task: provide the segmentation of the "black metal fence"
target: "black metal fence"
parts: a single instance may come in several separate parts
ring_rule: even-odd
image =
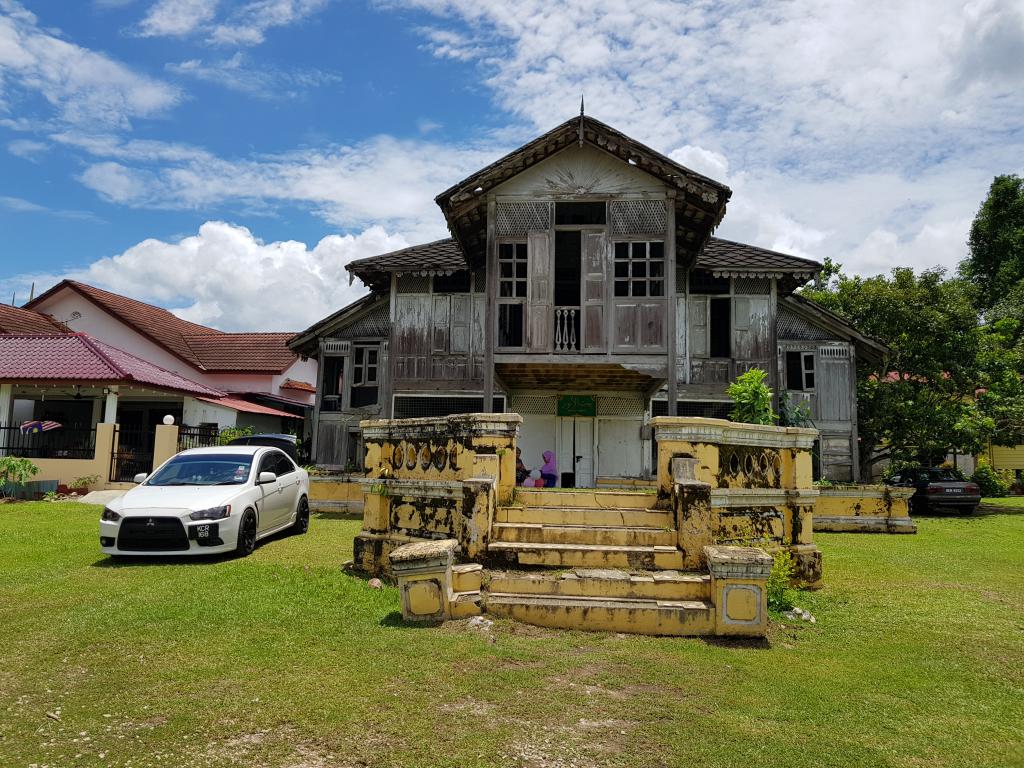
[[[128,427],[119,425],[115,426],[114,439],[116,450],[112,453],[109,480],[113,482],[131,482],[138,473],[149,473],[152,469],[155,427]]]
[[[195,427],[186,425],[182,425],[179,429],[178,436],[178,452],[191,448],[210,447],[218,445],[219,437],[219,432],[217,426],[201,426]]]
[[[2,426],[0,430],[0,456],[14,456],[33,459],[55,458],[62,459],[94,459],[96,434],[95,428],[76,426],[68,426],[44,432],[23,434],[18,426]]]

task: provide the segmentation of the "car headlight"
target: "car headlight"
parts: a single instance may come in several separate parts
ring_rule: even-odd
[[[121,515],[117,512],[107,507],[105,507],[102,513],[101,518],[102,521],[112,522],[116,522],[121,519]]]
[[[229,516],[231,509],[230,505],[225,505],[197,511],[191,512],[189,516],[191,520],[216,520],[225,518]]]

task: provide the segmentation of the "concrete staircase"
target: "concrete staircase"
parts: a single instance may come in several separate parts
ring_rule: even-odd
[[[662,635],[688,635],[711,634],[714,630],[714,606],[711,599],[711,580],[708,574],[681,572],[682,560],[670,511],[657,508],[657,496],[650,492],[599,489],[590,491],[519,490],[514,504],[498,508],[487,553],[513,567],[540,567],[528,572],[492,572],[484,585],[484,600],[487,612],[541,626]],[[570,572],[543,570],[573,568]]]
[[[525,566],[643,569],[676,569],[682,567],[682,556],[676,545],[676,536],[670,511],[656,508],[657,498],[653,493],[620,490],[552,491],[522,489],[518,492],[515,504],[499,507],[492,528],[488,552],[512,565]]]

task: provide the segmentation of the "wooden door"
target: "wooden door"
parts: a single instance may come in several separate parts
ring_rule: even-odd
[[[571,472],[575,474],[574,488],[592,488],[595,482],[594,441],[594,419],[589,417],[561,417],[559,421],[559,444],[556,456],[560,485],[562,473]]]
[[[582,272],[583,283],[582,331],[584,352],[605,352],[607,348],[607,319],[605,314],[606,300],[606,278],[609,255],[606,235],[602,232],[585,232],[583,236]]]
[[[526,331],[526,349],[535,352],[550,352],[552,348],[554,318],[553,313],[553,263],[549,234],[545,231],[529,232],[527,254],[529,280]]]

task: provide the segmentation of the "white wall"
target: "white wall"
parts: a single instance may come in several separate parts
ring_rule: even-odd
[[[216,423],[219,429],[236,426],[239,413],[232,409],[198,400],[190,397],[185,397],[183,408],[183,420],[186,425],[197,426],[201,424]]]

